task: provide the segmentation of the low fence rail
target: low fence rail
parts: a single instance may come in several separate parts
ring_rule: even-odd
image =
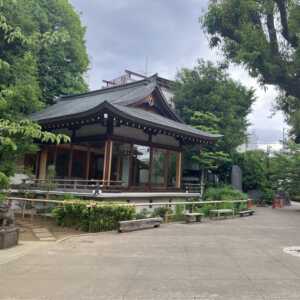
[[[51,179],[53,180],[45,179],[46,180],[39,179],[35,179],[31,180],[25,180],[20,184],[10,186],[13,188],[21,190],[22,189],[30,190],[41,189],[47,191],[55,190],[69,192],[73,192],[71,191],[78,192],[78,191],[85,192],[90,192],[95,191],[93,192],[98,193],[101,191],[121,191],[124,187],[122,181],[102,180],[67,179]]]
[[[84,231],[91,232],[96,232],[116,230],[118,225],[114,217],[109,215],[113,211],[112,207],[103,207],[102,211],[101,206],[114,205],[123,206],[122,210],[126,211],[125,207],[135,207],[135,212],[140,213],[142,208],[151,208],[162,207],[170,209],[165,211],[164,216],[165,222],[174,221],[182,221],[184,216],[184,212],[190,211],[196,208],[198,209],[202,207],[202,205],[211,205],[210,209],[215,209],[222,208],[225,202],[233,204],[238,203],[247,203],[249,200],[216,201],[176,201],[172,202],[168,201],[162,202],[146,202],[140,203],[108,202],[73,200],[69,200],[65,201],[59,200],[40,199],[16,197],[9,197],[7,200],[11,203],[11,207],[24,218],[27,214],[33,220],[35,216],[48,217],[54,217],[52,211],[54,208],[63,207],[74,205],[74,207],[66,210],[69,214],[69,216],[65,216],[62,224],[59,216],[59,211],[62,212],[62,217],[65,213],[65,209],[56,210],[56,220],[63,226],[78,228]],[[75,205],[84,203],[88,209],[88,215],[84,212],[84,220],[77,214],[83,209],[75,206]],[[100,212],[99,218],[95,218],[95,216],[91,209],[95,208],[95,213]],[[176,213],[177,208],[171,208],[181,205],[180,214]],[[232,204],[232,207],[241,207],[240,205],[236,206]],[[108,212],[108,215],[104,214],[103,211]],[[153,210],[149,210],[150,215]],[[235,212],[235,208],[233,208],[233,212]]]
[[[154,202],[140,202],[136,203],[130,202],[131,203],[119,202],[109,202],[109,204],[116,205],[124,206],[145,207],[170,207],[178,205],[185,205],[183,206],[192,205],[199,205],[212,204],[217,208],[221,205],[225,203],[247,203],[252,200],[248,199],[248,200],[231,200],[217,201],[176,201]],[[26,204],[30,204],[33,208],[36,203],[43,204],[43,205],[52,204],[52,206],[59,205],[73,205],[84,202],[80,200],[61,200],[39,199],[31,198],[13,197],[9,197],[6,199],[10,202],[16,201],[22,203],[22,210],[26,209]],[[84,203],[89,206],[104,206],[108,204],[108,202],[92,201],[85,200]]]
[[[11,189],[20,190],[18,191],[27,190],[41,190],[47,192],[57,191],[61,192],[72,193],[92,193],[96,194],[103,192],[114,192],[114,193],[127,191],[142,192],[200,192],[200,185],[196,184],[187,184],[183,185],[182,189],[170,186],[158,185],[148,185],[134,186],[128,187],[128,185],[122,181],[118,180],[103,180],[91,179],[89,180],[81,179],[25,179],[19,184],[15,184],[11,185]]]

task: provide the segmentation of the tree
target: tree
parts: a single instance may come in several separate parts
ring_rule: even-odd
[[[290,143],[288,147],[287,151],[282,152],[278,153],[272,158],[271,162],[270,175],[272,186],[275,191],[281,191],[288,192],[291,197],[299,199],[300,193],[300,148],[299,144]]]
[[[212,145],[204,148],[200,151],[190,151],[189,157],[192,157],[192,160],[198,163],[199,167],[201,171],[201,176],[200,181],[201,189],[200,194],[203,195],[205,185],[208,171],[217,172],[219,168],[224,166],[231,162],[230,155],[221,151],[215,151],[216,146]],[[200,130],[211,133],[218,134],[218,127],[220,127],[220,119],[211,113],[204,113],[195,111],[191,118],[191,125]]]
[[[226,59],[231,62],[243,65],[247,68],[251,76],[258,78],[259,82],[264,85],[269,84],[274,85],[280,89],[281,95],[277,100],[277,107],[285,113],[287,121],[293,126],[295,138],[300,142],[300,100],[300,44],[299,40],[300,36],[300,4],[298,0],[219,0],[217,1],[211,0],[209,4],[207,13],[202,17],[202,25],[207,32],[210,38],[210,46],[219,48],[224,54]]]
[[[261,190],[268,186],[268,157],[267,153],[262,150],[252,150],[240,154],[236,154],[234,158],[235,163],[241,167],[243,176],[243,190],[247,191],[250,190]]]
[[[205,62],[201,60],[195,68],[191,69],[183,69],[177,76],[177,80],[175,84],[175,99],[176,108],[181,116],[187,123],[207,131],[209,129],[202,126],[206,126],[223,135],[216,147],[216,151],[222,151],[229,154],[235,152],[236,147],[245,142],[248,124],[247,117],[251,110],[251,106],[255,99],[253,90],[246,88],[239,83],[229,78],[226,69],[216,66],[210,62]],[[198,122],[202,119],[202,123]]]
[[[16,99],[12,99],[15,105],[27,105],[25,101],[33,103],[34,109],[38,108],[38,102],[51,103],[56,96],[86,91],[87,87],[83,75],[87,71],[88,61],[84,39],[85,30],[81,25],[79,17],[67,0],[12,0],[10,1],[0,1],[0,63],[1,72],[0,79],[1,93],[7,84],[15,86]],[[26,108],[22,113],[29,113],[31,109]]]
[[[268,153],[262,150],[251,150],[243,153],[236,153],[233,158],[234,163],[240,166],[242,173],[242,178],[243,190],[246,192],[253,190],[257,190],[261,192],[261,197],[260,201],[264,202],[271,203],[274,197],[276,189],[274,188],[273,181],[271,177],[271,171],[272,159]]]
[[[84,73],[87,69],[88,63],[84,40],[84,29],[81,25],[79,17],[67,0],[16,0],[0,1],[0,188],[8,183],[8,176],[13,175],[17,159],[25,153],[38,150],[33,141],[58,143],[62,141],[67,142],[68,138],[61,135],[55,135],[48,132],[43,132],[40,126],[28,120],[29,114],[52,102],[53,98],[61,94],[85,91],[87,87],[83,77]]]
[[[36,140],[43,142],[59,143],[62,142],[69,142],[70,140],[67,136],[59,134],[58,135],[48,132],[43,131],[39,125],[28,120],[23,120],[16,122],[5,120],[0,120],[0,189],[7,187],[9,182],[8,177],[13,175],[15,171],[16,161],[26,153],[34,152],[37,151],[37,145],[33,143],[35,139]]]

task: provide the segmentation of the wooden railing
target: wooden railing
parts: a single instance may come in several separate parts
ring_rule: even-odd
[[[22,184],[17,185],[13,185],[10,187],[17,189],[22,190],[20,189],[27,190],[36,190],[36,189],[48,191],[58,191],[73,192],[71,191],[78,192],[93,192],[96,194],[102,191],[118,191],[123,190],[122,181],[115,181],[95,180],[73,179],[56,179],[48,180],[35,179],[31,180],[23,180]]]
[[[201,184],[195,184],[189,183],[185,183],[184,185],[183,183],[184,190],[188,192],[193,192],[200,193],[201,191]]]
[[[152,208],[155,207],[170,207],[178,205],[182,205],[187,206],[196,205],[196,206],[200,205],[212,204],[217,208],[221,205],[225,203],[248,203],[248,202],[252,203],[251,199],[246,200],[230,200],[218,201],[220,200],[212,201],[176,201],[154,202],[129,202],[131,203],[125,202],[113,202],[114,205],[128,206],[141,207],[146,207],[148,206]],[[13,197],[9,197],[6,199],[10,202],[16,201],[20,203],[23,211],[24,216],[24,211],[28,205],[34,208],[38,203],[43,205],[45,208],[48,204],[52,206],[63,205],[72,205],[77,204],[82,202],[84,200],[64,200],[66,201],[61,200],[39,199],[31,198]],[[106,205],[109,203],[104,203],[100,201],[93,201],[87,200],[83,202],[87,204],[86,205],[91,207],[96,206],[101,206]]]
[[[43,180],[39,179],[28,179],[17,185],[11,185],[11,189],[22,190],[37,190],[49,192],[52,191],[57,191],[69,193],[74,193],[78,192],[85,193],[85,192],[97,194],[103,192],[169,192],[198,192],[198,188],[196,185],[187,187],[186,186],[182,189],[170,186],[167,187],[162,185],[150,185],[132,186],[128,187],[124,182],[111,180],[110,181],[104,180],[98,180],[90,179],[92,180],[76,179],[53,179],[51,180],[47,179]]]

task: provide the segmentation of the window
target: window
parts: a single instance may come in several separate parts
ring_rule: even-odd
[[[113,181],[121,181],[122,186],[128,186],[129,180],[129,170],[131,150],[131,145],[126,143],[114,142],[113,141],[112,154],[111,179]]]
[[[158,185],[163,186],[166,184],[165,180],[166,178],[168,165],[167,163],[168,151],[163,149],[153,148],[152,151],[153,151],[152,162],[152,166],[151,171],[152,169],[151,178],[151,183],[154,185]]]
[[[133,145],[132,152],[132,183],[135,186],[148,184],[149,180],[150,155],[150,147],[146,146],[137,145]]]

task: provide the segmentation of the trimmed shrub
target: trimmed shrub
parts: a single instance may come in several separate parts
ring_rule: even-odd
[[[90,232],[97,232],[115,230],[117,229],[119,221],[130,220],[134,219],[135,212],[135,208],[131,206],[125,206],[114,204],[89,205],[83,202],[79,202],[74,204],[65,204],[62,206],[55,207],[52,212],[56,221],[59,226],[72,227],[83,231]]]
[[[232,186],[224,185],[225,186],[215,187],[211,187],[206,190],[204,194],[204,199],[209,201],[210,199],[211,201],[218,200],[220,201],[225,200],[247,200],[247,194],[243,193],[238,190],[234,189]]]
[[[148,218],[151,213],[145,208],[143,209],[139,212],[135,214],[135,219],[144,219]]]
[[[152,217],[160,217],[164,219],[167,213],[172,213],[172,210],[170,208],[164,207],[158,207],[154,209],[152,215]]]
[[[209,211],[216,208],[217,207],[213,204],[203,204],[202,207],[197,209],[197,212],[203,213],[205,217],[208,217],[209,215]]]
[[[177,221],[182,221],[184,220],[184,216],[185,206],[181,204],[177,204],[175,207],[175,211],[173,215],[172,216],[172,221],[179,222]]]

